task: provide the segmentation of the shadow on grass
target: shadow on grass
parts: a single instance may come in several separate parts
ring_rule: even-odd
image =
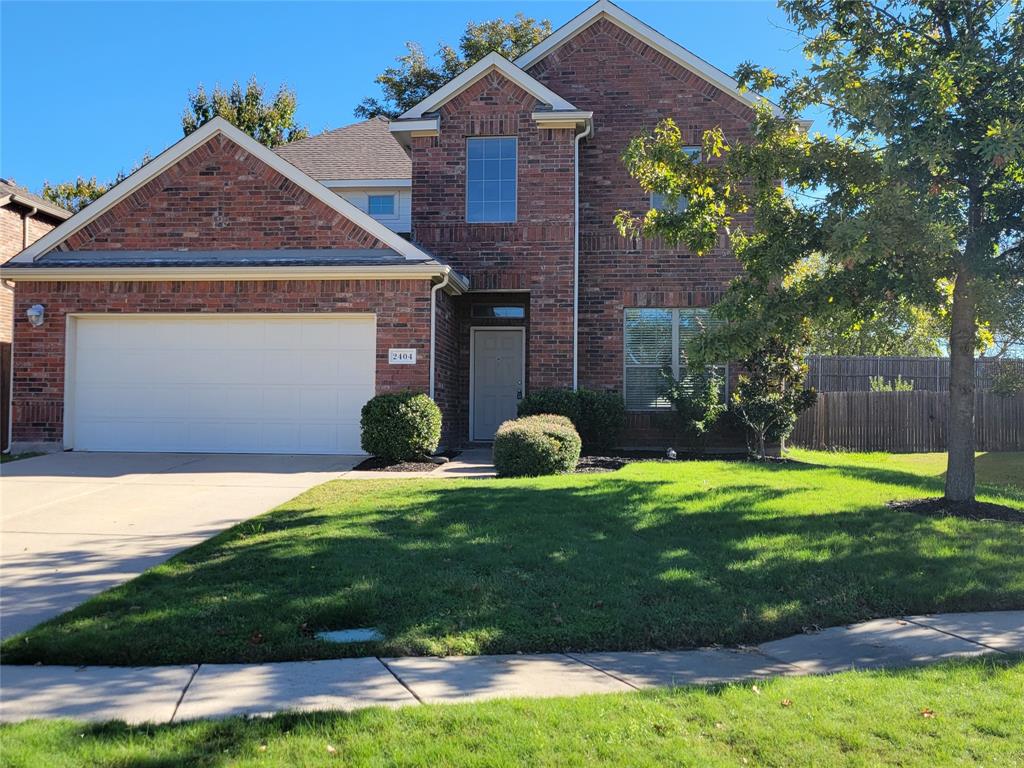
[[[303,496],[273,513],[233,529],[28,634],[3,648],[8,663],[120,664],[248,662],[360,656],[653,649],[762,641],[803,630],[904,613],[1011,608],[1024,606],[1024,534],[1000,526],[924,518],[885,509],[886,495],[836,503],[824,495],[863,490],[870,484],[896,485],[907,496],[935,493],[937,481],[898,471],[852,466],[792,468],[785,465],[747,465],[740,482],[729,483],[729,471],[704,484],[698,475],[680,478],[643,470],[542,481],[449,481],[361,486],[340,482]],[[315,630],[378,626],[388,639],[381,643],[338,646],[316,640]],[[831,475],[839,485],[821,485]]]

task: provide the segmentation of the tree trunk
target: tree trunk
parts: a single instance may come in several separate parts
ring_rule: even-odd
[[[945,486],[945,499],[957,502],[972,501],[975,494],[974,437],[975,376],[974,351],[976,339],[976,312],[974,288],[969,270],[961,268],[958,272],[954,289],[951,314],[950,361],[951,369],[949,387],[950,406],[948,430],[948,461]]]

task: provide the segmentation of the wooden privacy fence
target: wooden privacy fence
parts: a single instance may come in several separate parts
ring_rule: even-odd
[[[825,356],[813,355],[807,357],[808,373],[805,383],[821,392],[856,391],[871,391],[870,378],[881,376],[888,382],[900,376],[905,380],[913,381],[914,390],[948,392],[950,369],[949,358],[933,357],[861,356]],[[976,387],[980,392],[991,389],[992,375],[1000,366],[1014,366],[1024,372],[1024,360],[1008,359],[1001,360],[978,358],[975,362]]]
[[[947,430],[949,411],[949,394],[940,392],[913,391],[909,392],[820,392],[816,403],[801,415],[789,440],[793,445],[817,449],[843,449],[865,451],[915,452],[938,452],[947,450]],[[978,393],[976,397],[975,428],[976,449],[983,451],[1024,451],[1024,395],[1002,397],[988,393]]]

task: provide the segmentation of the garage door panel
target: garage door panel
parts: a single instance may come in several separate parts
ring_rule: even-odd
[[[359,416],[362,406],[374,394],[375,324],[373,317],[328,316],[312,319],[288,317],[235,318],[212,315],[168,316],[125,315],[76,319],[70,445],[79,450],[348,453],[359,452]]]

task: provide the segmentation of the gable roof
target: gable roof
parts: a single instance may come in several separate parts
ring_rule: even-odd
[[[493,71],[497,71],[540,101],[556,111],[578,112],[577,108],[514,64],[496,52],[492,52],[400,116],[399,121],[423,118],[427,114],[435,111],[483,77]],[[398,126],[392,123],[391,131],[395,131]]]
[[[0,179],[0,206],[13,202],[29,208],[36,208],[38,212],[64,221],[72,216],[71,212],[40,196],[35,194],[7,179]]]
[[[389,120],[384,117],[376,117],[368,120],[328,131],[274,148],[275,153],[318,181],[344,180],[411,179],[411,160],[389,130]]]
[[[748,106],[753,106],[761,102],[763,97],[749,91],[742,91],[737,81],[724,72],[673,41],[608,0],[598,0],[535,46],[514,61],[515,65],[524,70],[536,63],[566,42],[599,20],[605,19],[625,30],[668,58]],[[785,116],[775,104],[768,102],[777,116]]]
[[[221,134],[371,235],[386,246],[410,261],[430,261],[431,256],[324,186],[224,119],[218,116],[170,147],[80,211],[32,244],[13,259],[11,263],[33,262],[121,201],[211,139]]]

